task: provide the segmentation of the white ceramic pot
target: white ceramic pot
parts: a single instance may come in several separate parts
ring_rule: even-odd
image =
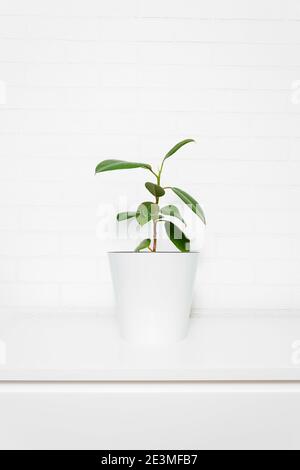
[[[198,260],[198,253],[175,253],[171,252],[151,253],[114,252],[109,254],[112,275],[116,298],[116,308],[121,334],[124,339],[132,343],[141,344],[171,344],[183,339],[187,334],[191,310],[194,284]]]

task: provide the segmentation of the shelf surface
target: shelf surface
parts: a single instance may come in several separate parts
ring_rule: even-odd
[[[300,381],[300,316],[276,315],[272,316],[237,316],[226,315],[198,318],[193,318],[187,339],[174,345],[165,347],[145,347],[133,346],[120,339],[114,316],[43,316],[5,315],[0,318],[0,382],[22,381],[27,382],[64,382],[167,381],[247,382],[262,381]]]

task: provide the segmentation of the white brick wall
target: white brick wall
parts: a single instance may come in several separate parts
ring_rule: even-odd
[[[208,225],[198,276],[195,309],[210,311],[217,309],[299,309],[300,302],[300,0],[125,0],[0,0],[0,308],[66,310],[103,311],[112,306],[113,296],[105,250],[110,245],[99,238],[99,207],[127,194],[131,204],[138,197],[144,198],[144,174],[137,172],[93,177],[95,163],[106,157],[145,160],[156,164],[164,151],[184,137],[196,137],[198,145],[185,149],[168,165],[166,177],[177,186],[185,187],[201,201],[207,213]],[[119,247],[128,246],[125,241],[120,241]]]

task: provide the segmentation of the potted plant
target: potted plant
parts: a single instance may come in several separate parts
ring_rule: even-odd
[[[134,219],[141,227],[152,223],[152,237],[142,240],[133,252],[115,252],[109,253],[111,269],[116,298],[118,318],[122,336],[130,342],[144,344],[164,344],[176,342],[184,338],[187,333],[192,302],[192,297],[199,253],[190,251],[190,241],[183,231],[179,226],[186,225],[179,209],[173,205],[162,205],[161,201],[170,190],[184,203],[206,224],[205,215],[197,201],[183,190],[172,186],[165,186],[162,182],[162,177],[164,166],[168,159],[184,146],[195,141],[190,138],[179,143],[168,152],[161,163],[159,170],[155,172],[149,164],[116,160],[107,160],[100,162],[96,168],[96,174],[111,171],[141,168],[151,173],[155,180],[146,182],[145,187],[154,199],[140,203],[135,212],[124,212],[117,214],[118,223]],[[164,224],[166,234],[178,252],[159,252],[158,247],[158,230],[159,224]]]

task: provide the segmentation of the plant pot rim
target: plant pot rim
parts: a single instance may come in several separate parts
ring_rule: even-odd
[[[198,254],[201,252],[197,251],[184,252],[176,251],[168,251],[148,252],[144,252],[124,251],[109,251],[108,254],[124,254],[143,255],[185,255]]]

